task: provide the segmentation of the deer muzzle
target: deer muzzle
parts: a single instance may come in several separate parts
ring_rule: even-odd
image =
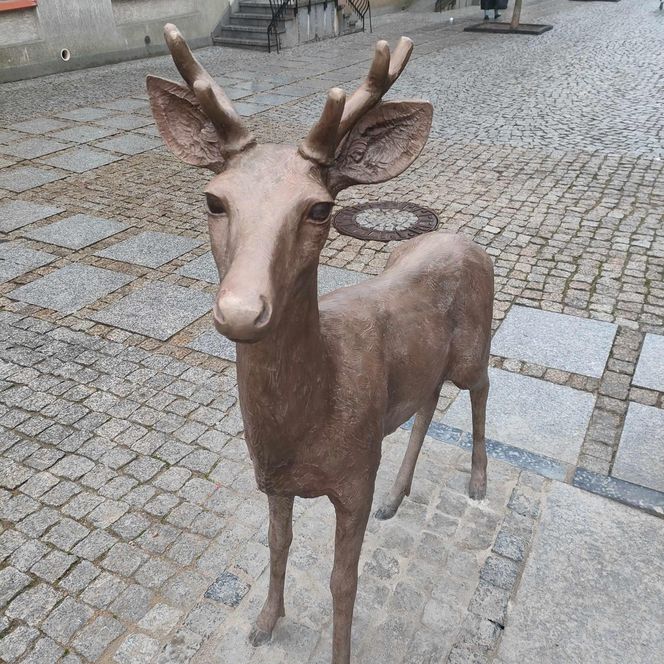
[[[268,330],[272,315],[272,307],[268,298],[264,295],[257,293],[247,293],[239,294],[222,287],[218,293],[213,308],[213,314],[214,324],[217,331],[234,341],[245,342],[254,342],[260,340]]]

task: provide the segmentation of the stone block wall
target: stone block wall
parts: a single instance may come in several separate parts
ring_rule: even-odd
[[[23,3],[0,1],[0,82],[25,79],[47,74],[116,62],[166,52],[161,31],[165,22],[175,22],[186,36],[191,46],[196,47],[211,43],[211,31],[229,5],[228,0],[38,0],[36,6],[3,10],[2,5],[12,6]]]

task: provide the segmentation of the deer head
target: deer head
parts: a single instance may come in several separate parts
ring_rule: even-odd
[[[314,284],[320,252],[329,233],[331,211],[337,193],[350,185],[380,183],[401,174],[416,158],[425,144],[431,126],[432,105],[421,101],[381,102],[382,98],[406,66],[412,50],[412,41],[402,37],[391,57],[386,41],[378,41],[368,77],[348,99],[340,88],[330,89],[321,117],[298,147],[272,144],[258,145],[224,93],[193,55],[175,25],[165,25],[165,39],[185,85],[148,75],[147,85],[152,111],[162,137],[170,151],[188,164],[208,168],[216,174],[205,189],[212,252],[219,271],[220,285],[213,309],[215,327],[222,333],[235,341],[257,341],[282,320],[285,303],[307,284]]]

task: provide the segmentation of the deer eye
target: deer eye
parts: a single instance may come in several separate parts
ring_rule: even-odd
[[[308,218],[315,222],[325,222],[328,218],[332,210],[334,203],[328,202],[322,202],[313,205],[309,211]]]
[[[223,203],[219,199],[210,193],[206,193],[207,206],[211,214],[219,215],[221,214],[225,214],[226,210]]]

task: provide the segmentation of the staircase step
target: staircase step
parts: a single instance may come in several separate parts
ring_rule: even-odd
[[[267,28],[251,26],[230,25],[228,26],[222,26],[218,37],[223,39],[227,38],[238,39],[267,40]],[[282,35],[285,31],[285,28],[277,28],[277,32]]]
[[[255,0],[249,1],[240,0],[239,5],[240,13],[245,13],[258,14],[272,16],[272,10],[270,5],[266,3],[256,2]],[[286,18],[290,18],[294,16],[294,12],[292,7],[288,7],[283,14]]]
[[[238,25],[262,27],[266,30],[272,20],[272,17],[268,15],[238,13],[229,15],[230,25]],[[279,28],[285,27],[285,23],[284,18],[278,21]]]
[[[263,51],[268,52],[267,37],[265,34],[264,39],[260,40],[237,38],[228,38],[214,37],[212,42],[216,45],[234,48],[239,48],[251,50]]]

